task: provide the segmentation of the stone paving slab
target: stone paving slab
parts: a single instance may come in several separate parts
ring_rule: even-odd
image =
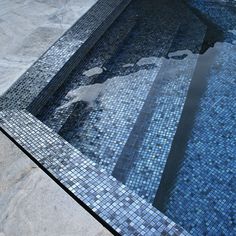
[[[4,135],[0,133],[0,184],[0,236],[44,236],[48,235],[53,236],[65,235],[70,236],[80,235],[87,236],[109,236],[112,234],[107,230],[76,202],[67,194],[48,176],[35,164],[16,146]]]

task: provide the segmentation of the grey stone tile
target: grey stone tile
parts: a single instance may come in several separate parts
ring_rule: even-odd
[[[85,1],[81,0],[77,1],[72,0],[50,1],[25,0],[23,1],[10,1],[2,0],[0,4],[0,60],[6,57],[15,57],[19,52],[18,61],[22,60],[24,71],[30,67],[33,63],[21,57],[23,53],[28,58],[35,55],[38,57],[33,60],[33,62],[50,46],[79,18],[98,0],[93,0]],[[0,73],[4,72],[0,79],[0,84],[5,84],[6,80],[8,86],[1,86],[0,95],[8,89],[10,85],[14,83],[22,74],[22,70],[15,71],[14,73],[1,67],[0,69]],[[55,15],[59,17],[59,22],[54,22],[50,19]],[[49,33],[49,37],[47,37],[45,30],[48,29],[53,28]],[[35,36],[40,37],[35,41]],[[44,42],[43,39],[47,39]]]
[[[68,195],[51,179],[41,170],[21,151],[4,135],[0,133],[0,193],[0,210],[1,214],[0,221],[0,235],[9,235],[14,236],[23,235],[36,236],[50,235],[54,236],[61,235],[86,235],[84,236],[112,235],[84,209],[78,204]]]

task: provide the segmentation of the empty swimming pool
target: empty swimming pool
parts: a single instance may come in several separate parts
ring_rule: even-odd
[[[235,161],[236,145],[235,141],[236,87],[235,77],[236,67],[236,10],[235,1],[214,1],[192,0],[186,1],[138,0],[132,2],[110,27],[72,72],[64,83],[51,97],[49,101],[39,113],[38,118],[55,131],[90,159],[144,199],[163,211],[172,219],[194,235],[235,235],[235,204],[236,198]]]

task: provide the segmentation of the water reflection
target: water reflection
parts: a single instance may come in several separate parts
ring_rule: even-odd
[[[236,194],[234,190],[236,181],[234,173],[236,166],[235,155],[236,151],[235,147],[236,143],[235,133],[236,127],[236,80],[235,76],[236,72],[236,45],[229,43],[224,43],[216,42],[213,48],[209,48],[204,54],[199,56],[198,63],[189,92],[188,98],[181,118],[169,158],[156,199],[155,205],[171,218],[183,226],[194,235],[216,235],[220,234],[227,235],[234,235],[235,229],[235,208]]]

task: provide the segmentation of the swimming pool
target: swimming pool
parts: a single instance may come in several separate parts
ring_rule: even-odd
[[[153,233],[149,227],[154,227],[146,211],[154,212],[144,202],[150,203],[193,235],[235,235],[235,153],[235,119],[236,109],[235,104],[236,26],[235,1],[205,1],[201,0],[177,1],[136,0],[131,2],[110,27],[98,36],[95,44],[83,50],[84,56],[73,59],[74,70],[63,73],[60,70],[52,80],[53,87],[44,92],[40,92],[40,99],[34,97],[33,103],[27,103],[27,109],[51,129],[44,129],[42,124],[32,118],[21,112],[16,114],[19,124],[8,114],[12,123],[6,127],[15,127],[17,136],[25,139],[20,143],[29,146],[38,156],[41,164],[71,191],[93,207],[93,211],[106,207],[99,214],[120,232],[131,232],[136,227],[141,233],[143,229],[155,236],[158,228],[164,234],[175,225],[170,221],[166,230],[166,216],[161,216],[161,226],[156,224]],[[33,73],[35,81],[42,71],[48,71],[49,76],[56,71],[59,63],[66,68],[64,60],[49,51],[46,64],[42,59],[42,65],[36,67],[38,73]],[[65,52],[69,59],[71,50],[83,44],[79,40],[73,38],[77,31],[71,31],[64,38],[68,41],[69,49],[63,49],[65,42],[51,48],[57,52]],[[39,90],[37,86],[33,86],[31,81],[20,85],[27,91],[24,96],[35,93],[32,89]],[[25,97],[17,100],[17,94],[23,94],[16,85],[13,93],[16,101],[11,106],[16,106],[27,101]],[[146,212],[138,221],[136,214],[127,213],[124,206],[131,206],[130,212],[137,208],[138,215]],[[30,141],[37,146],[42,142],[41,147],[31,147],[25,136],[30,132]],[[53,158],[41,158],[41,148],[45,155],[53,155]],[[97,18],[95,9],[88,20]],[[113,177],[126,186],[115,184]],[[34,141],[34,133],[42,136]],[[151,213],[150,217],[157,218],[158,214]],[[116,212],[116,216],[111,212],[109,206]],[[136,194],[130,197],[128,190]],[[100,198],[104,198],[105,204],[101,204]],[[47,77],[43,74],[41,84]],[[13,98],[8,93],[4,98]],[[23,135],[20,130],[26,125]],[[58,138],[54,133],[58,133],[63,139]],[[69,146],[64,140],[68,141],[73,147]],[[178,233],[183,232],[175,226]],[[124,222],[124,216],[129,218]],[[112,182],[106,183],[106,179]]]

